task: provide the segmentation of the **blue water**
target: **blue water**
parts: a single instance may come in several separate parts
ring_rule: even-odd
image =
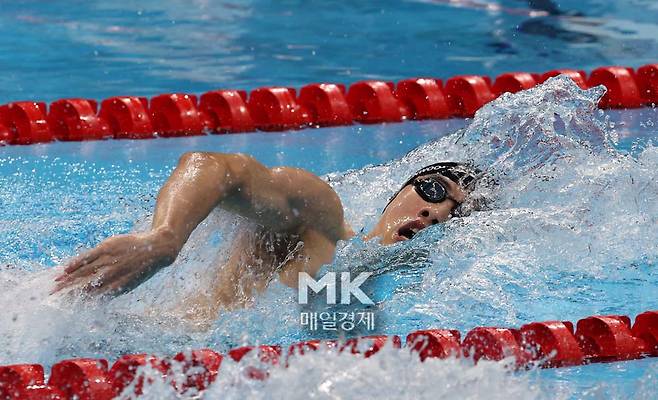
[[[400,176],[410,174],[416,163],[427,163],[444,151],[454,155],[463,150],[449,146],[455,128],[467,126],[469,140],[476,140],[485,123],[502,129],[508,118],[488,118],[490,114],[505,116],[505,101],[474,121],[452,120],[308,130],[279,134],[218,135],[191,138],[51,144],[5,147],[0,160],[1,175],[0,246],[2,289],[1,303],[13,311],[3,315],[4,353],[0,362],[37,361],[47,364],[70,356],[102,356],[112,359],[123,353],[144,351],[167,355],[188,347],[213,347],[221,351],[245,343],[287,343],[331,334],[300,330],[295,294],[275,284],[253,308],[222,314],[210,330],[199,333],[180,326],[175,313],[153,320],[143,310],[164,308],[185,301],[186,287],[199,285],[215,257],[219,243],[213,232],[229,237],[232,218],[222,213],[213,215],[191,238],[189,247],[174,265],[138,290],[107,305],[71,307],[47,296],[52,279],[51,267],[108,236],[144,228],[154,204],[154,196],[183,151],[246,151],[268,165],[291,165],[330,175],[346,206],[347,215],[356,230],[372,224]],[[575,319],[595,314],[631,314],[658,307],[655,298],[658,279],[655,269],[655,176],[658,154],[650,142],[655,135],[656,109],[608,112],[607,130],[619,137],[612,158],[597,150],[598,111],[585,115],[593,131],[581,133],[592,150],[558,148],[558,153],[580,158],[587,167],[574,178],[558,159],[543,168],[557,168],[565,178],[528,186],[523,178],[542,148],[529,147],[512,155],[520,173],[510,181],[507,195],[527,192],[527,198],[518,198],[492,214],[475,216],[464,225],[450,223],[447,231],[431,230],[401,247],[387,249],[352,241],[342,245],[330,270],[363,269],[362,260],[375,260],[376,279],[366,288],[378,305],[379,324],[373,333],[400,334],[426,327],[456,327],[464,332],[477,325],[517,326],[534,320]],[[637,362],[506,374],[500,368],[476,369],[459,364],[412,365],[412,380],[431,380],[426,369],[464,376],[476,375],[475,397],[496,389],[502,398],[521,391],[524,398],[560,397],[589,398],[612,392],[617,399],[653,393],[656,359]],[[235,391],[234,397],[257,396],[294,385],[298,393],[307,393],[299,385],[305,375],[294,368],[261,387],[245,387],[230,380],[216,388]],[[345,384],[359,386],[361,380],[390,378],[402,372],[390,365],[406,365],[409,361],[392,352],[382,359],[390,368],[366,367]],[[328,362],[324,359],[308,359],[302,369],[315,369],[325,380],[334,370],[354,368],[343,359]],[[387,163],[420,146],[416,161]],[[590,211],[568,217],[582,201],[591,202]],[[430,264],[413,256],[420,247],[430,253]],[[600,195],[597,191],[614,183],[616,189]],[[381,163],[385,166],[359,172],[361,167]],[[535,116],[526,103],[517,107]],[[449,390],[451,377],[439,379]],[[574,233],[569,227],[573,222],[582,226]],[[391,382],[391,389],[410,381]],[[481,148],[473,141],[465,150]],[[436,395],[439,385],[425,389]],[[356,173],[333,173],[357,168]],[[425,145],[435,139],[450,141]],[[479,249],[468,242],[479,241]]]
[[[0,102],[29,99],[51,100],[68,97],[101,98],[118,95],[150,95],[172,92],[201,92],[217,88],[251,88],[263,85],[303,85],[314,81],[349,82],[364,79],[394,80],[415,76],[447,77],[467,73],[494,75],[510,71],[543,71],[556,68],[580,68],[588,70],[610,64],[637,66],[655,62],[658,48],[655,22],[658,18],[658,6],[654,0],[628,0],[611,2],[602,0],[562,1],[541,0],[387,1],[336,2],[332,1],[158,1],[78,1],[67,3],[18,0],[0,2]]]
[[[149,95],[175,91],[199,92],[220,87],[250,88],[269,84],[300,85],[314,81],[350,82],[368,78],[395,79],[418,75],[445,77],[466,72],[492,75],[511,70],[544,70],[560,67],[592,68],[606,64],[640,65],[656,61],[658,6],[653,2],[559,2],[560,11],[551,10],[550,2],[463,2],[459,7],[441,2],[312,3],[144,2],[84,3],[0,2],[0,102],[27,99],[51,100],[64,97],[103,97],[121,94]],[[142,229],[148,222],[157,192],[183,151],[246,152],[268,165],[292,165],[323,175],[330,174],[356,230],[373,225],[379,209],[402,179],[417,166],[447,151],[454,157],[467,154],[445,142],[421,147],[414,162],[389,164],[420,145],[448,136],[472,121],[446,120],[371,126],[355,126],[272,134],[263,133],[171,139],[54,144],[0,147],[0,303],[5,311],[0,318],[0,362],[52,362],[70,356],[102,356],[112,359],[125,352],[173,353],[188,347],[214,347],[221,351],[242,343],[287,343],[319,335],[299,329],[295,295],[276,285],[252,309],[220,315],[211,330],[200,333],[181,328],[176,317],[152,316],[143,310],[184,301],[186,290],[198,283],[231,231],[232,218],[219,212],[200,228],[177,264],[135,292],[108,305],[72,306],[47,298],[53,267],[110,235]],[[550,180],[527,181],[537,164],[534,156],[548,154],[537,142],[511,153],[512,170],[495,211],[418,236],[411,247],[397,247],[389,252],[358,241],[341,246],[331,270],[373,268],[379,274],[372,287],[383,322],[375,332],[402,335],[416,328],[439,327],[468,329],[478,325],[518,326],[531,320],[576,319],[593,314],[634,314],[658,307],[655,241],[658,151],[650,144],[658,131],[656,109],[608,112],[607,130],[620,137],[610,157],[598,138],[600,116],[568,95],[566,111],[545,99],[563,118],[584,113],[585,134],[576,130],[558,139],[560,146],[539,169],[541,173],[560,172]],[[361,398],[373,398],[377,388],[391,394],[402,388],[436,397],[538,398],[655,398],[658,364],[653,360],[509,374],[497,366],[471,367],[444,361],[424,366],[390,354],[363,364],[341,359],[312,359],[286,372],[275,371],[267,384],[251,386],[241,380],[217,384],[217,396],[229,391],[231,398],[263,397],[262,393],[317,394],[321,398],[347,386],[346,399],[365,387]],[[472,124],[469,148],[482,150],[475,132],[490,125],[511,136],[515,125],[543,112],[527,101],[501,104]],[[509,172],[497,153],[468,154],[485,164],[496,161],[500,172]],[[374,164],[388,164],[380,169],[344,174]],[[575,136],[592,148],[569,144]],[[416,257],[417,248],[428,252],[430,258]],[[387,262],[400,253],[410,260]],[[336,381],[336,371],[352,371]],[[564,164],[566,159],[577,159],[576,167]],[[335,382],[333,389],[324,392],[327,382]],[[374,267],[360,262],[375,259]]]

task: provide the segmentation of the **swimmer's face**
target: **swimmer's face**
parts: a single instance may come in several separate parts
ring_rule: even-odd
[[[379,221],[367,238],[380,237],[383,245],[411,239],[417,232],[431,225],[447,221],[450,217],[452,210],[465,199],[465,193],[456,183],[445,177],[438,175],[447,190],[448,197],[441,202],[435,203],[425,201],[416,191],[413,185],[408,185],[401,190],[385,209]]]

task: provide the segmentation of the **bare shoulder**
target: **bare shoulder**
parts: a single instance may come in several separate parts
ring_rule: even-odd
[[[206,153],[210,157],[226,166],[228,182],[240,189],[227,199],[226,206],[242,215],[253,218],[266,225],[274,227],[293,227],[301,233],[308,230],[314,230],[324,235],[331,241],[335,242],[346,237],[343,208],[340,198],[329,184],[316,175],[304,169],[283,166],[268,168],[249,155],[242,154]]]
[[[200,153],[219,162],[224,163],[230,172],[237,176],[240,176],[254,174],[268,174],[269,169],[253,157],[249,155],[241,153]]]
[[[287,167],[276,167],[271,169],[272,176],[277,185],[286,190],[290,206],[293,212],[298,215],[304,225],[309,229],[318,231],[334,242],[345,238],[344,212],[342,203],[338,195],[329,184],[316,175],[303,169]]]

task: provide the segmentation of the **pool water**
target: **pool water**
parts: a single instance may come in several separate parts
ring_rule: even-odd
[[[89,304],[48,296],[57,265],[108,236],[146,228],[159,188],[184,151],[246,152],[268,165],[292,165],[324,176],[339,193],[355,230],[368,229],[400,182],[420,166],[446,158],[472,160],[499,180],[495,192],[480,187],[483,196],[493,196],[493,209],[426,230],[411,241],[388,248],[355,239],[341,244],[329,271],[371,271],[376,275],[365,288],[376,302],[377,333],[399,334],[430,327],[468,329],[481,325],[519,326],[532,320],[575,320],[592,314],[634,314],[658,307],[657,290],[658,151],[652,142],[658,128],[655,108],[599,113],[595,106],[600,91],[582,92],[562,78],[536,89],[500,99],[480,111],[474,120],[452,120],[318,129],[274,134],[217,135],[176,139],[66,143],[0,148],[0,305],[0,364],[35,361],[48,365],[71,356],[114,358],[129,352],[175,353],[186,348],[211,347],[221,351],[246,343],[286,344],[323,335],[300,327],[296,294],[275,282],[250,309],[221,313],[208,329],[184,325],[175,309],[204,286],[215,262],[225,256],[234,233],[244,222],[217,211],[197,229],[176,263],[130,294],[107,303]],[[1,102],[30,98],[48,100],[71,96],[100,98],[118,94],[150,95],[170,91],[202,91],[218,87],[248,88],[268,84],[298,85],[314,81],[351,81],[367,78],[394,79],[417,75],[447,76],[464,72],[495,74],[509,70],[538,70],[573,66],[588,68],[610,63],[636,65],[656,61],[655,6],[652,2],[561,2],[557,13],[548,2],[410,2],[348,5],[323,2],[275,6],[258,3],[121,3],[79,2],[68,10],[55,3],[17,2],[2,5],[1,36],[2,62],[11,73],[0,76]],[[286,369],[273,369],[267,382],[244,380],[241,367],[227,363],[207,397],[246,398],[336,398],[602,398],[656,398],[657,359],[549,370],[507,372],[501,364],[435,360],[422,364],[400,352],[386,351],[365,361],[325,352],[302,358]],[[174,396],[156,384],[149,392],[152,399]],[[310,308],[324,310],[317,300]]]
[[[270,2],[265,0],[223,1],[200,0],[78,1],[65,4],[33,0],[4,1],[0,6],[0,100],[4,102],[31,99],[47,101],[70,97],[104,98],[119,95],[151,95],[174,92],[202,92],[217,88],[249,89],[265,85],[301,86],[313,82],[352,82],[364,79],[397,80],[416,76],[447,77],[465,73],[493,75],[513,71],[541,72],[557,68],[591,69],[610,64],[637,66],[656,62],[658,39],[655,22],[658,18],[658,4],[652,0],[622,0],[613,2],[601,0],[556,1],[548,0],[470,0],[303,1]]]
[[[413,240],[387,248],[357,239],[342,243],[328,271],[371,271],[376,275],[365,288],[376,303],[377,333],[403,335],[417,328],[446,327],[465,330],[482,325],[518,326],[531,321],[558,319],[575,320],[593,314],[630,314],[656,308],[656,209],[658,152],[649,139],[655,135],[656,109],[600,113],[594,106],[599,91],[582,92],[562,77],[525,93],[499,99],[485,108],[472,121],[452,120],[322,129],[276,134],[225,135],[191,138],[54,144],[5,148],[0,160],[2,191],[0,258],[3,262],[0,302],[11,311],[2,315],[2,363],[26,361],[48,363],[70,356],[100,356],[112,359],[129,352],[173,353],[185,348],[213,347],[221,351],[246,343],[289,344],[299,340],[331,336],[326,332],[311,332],[301,327],[296,293],[276,283],[249,309],[221,313],[210,328],[197,329],[181,323],[178,307],[194,292],[202,289],[215,261],[225,255],[239,220],[217,211],[197,229],[174,265],[128,295],[100,304],[70,304],[70,300],[48,296],[55,265],[110,235],[146,228],[157,191],[183,150],[246,151],[269,165],[300,165],[328,179],[344,201],[347,216],[357,231],[373,225],[381,208],[403,178],[420,166],[449,156],[476,161],[500,181],[493,209],[423,231]],[[618,398],[651,393],[658,365],[655,359],[612,364],[508,374],[502,366],[444,362],[420,364],[394,352],[384,353],[370,368],[331,354],[302,361],[293,371],[274,371],[272,380],[255,387],[230,368],[213,389],[219,394],[263,396],[296,387],[300,396],[334,380],[336,371],[355,371],[351,376],[340,375],[346,391],[362,388],[362,381],[389,380],[390,389],[432,376],[447,385],[427,393],[454,396],[466,385],[474,384],[473,396],[481,396],[495,389],[503,398],[523,391],[523,398],[560,397],[585,398],[603,393],[618,393]],[[303,391],[299,383],[301,371],[312,369],[316,374]],[[311,301],[311,310],[322,311],[327,307]],[[162,388],[153,388],[155,398],[166,395]],[[395,380],[404,364],[408,376]],[[514,147],[492,145],[513,140]],[[456,388],[447,384],[459,376]]]

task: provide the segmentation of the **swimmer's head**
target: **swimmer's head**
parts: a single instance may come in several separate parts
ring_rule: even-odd
[[[462,163],[450,162],[442,162],[428,166],[418,171],[402,185],[401,189],[393,196],[385,207],[379,221],[368,237],[380,237],[383,245],[411,239],[419,231],[431,225],[442,223],[453,217],[464,215],[463,205],[476,180],[482,175],[481,171]]]

